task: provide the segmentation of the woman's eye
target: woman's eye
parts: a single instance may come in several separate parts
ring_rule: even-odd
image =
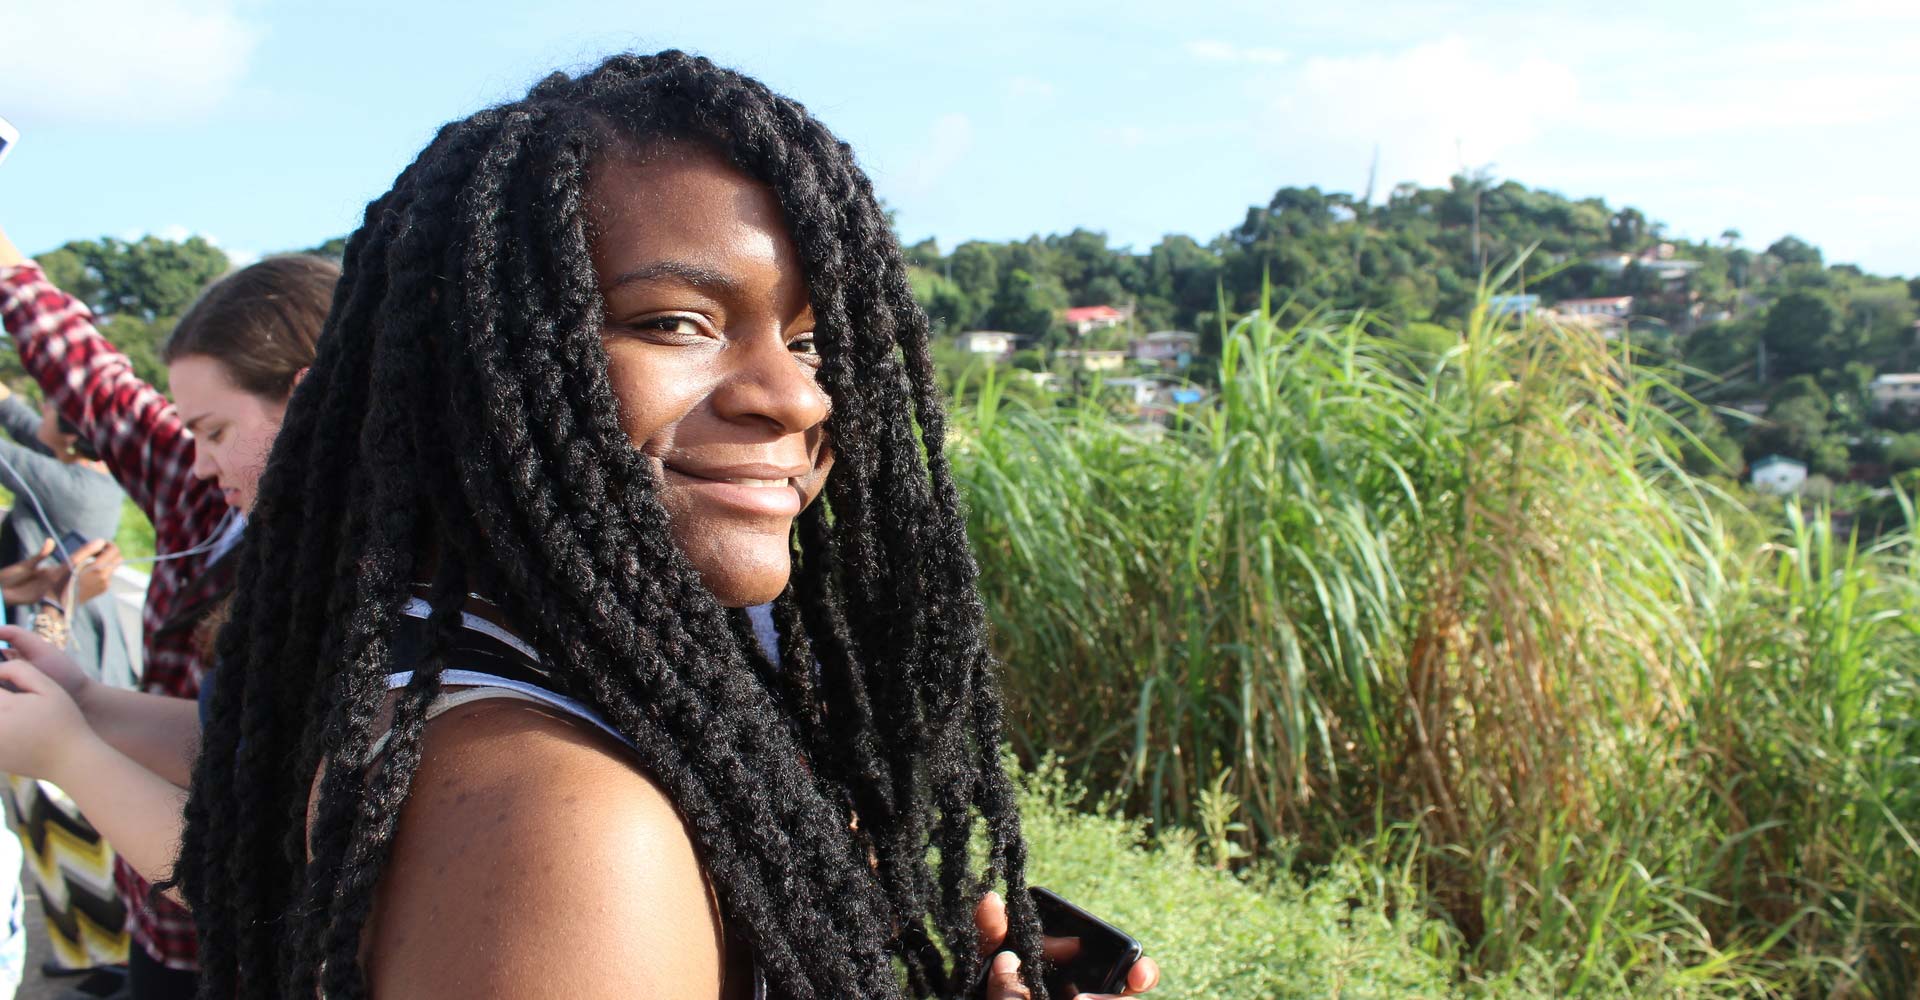
[[[814,334],[809,333],[800,336],[789,342],[789,349],[794,353],[810,357],[819,357],[819,351]]]
[[[676,337],[689,338],[696,338],[704,336],[704,331],[698,322],[691,317],[680,315],[665,315],[647,319],[635,324],[639,329],[670,334]]]

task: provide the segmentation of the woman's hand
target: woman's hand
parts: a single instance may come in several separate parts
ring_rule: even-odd
[[[71,555],[75,566],[79,567],[74,600],[76,604],[83,604],[106,593],[114,573],[123,564],[124,556],[113,541],[101,539],[90,542]]]
[[[4,228],[0,228],[0,267],[9,267],[28,262],[25,257],[6,235]]]
[[[25,657],[39,673],[56,683],[72,702],[84,710],[90,686],[96,683],[77,662],[65,653],[28,629],[17,626],[0,626],[0,639],[13,647],[11,654]]]
[[[0,590],[8,604],[33,604],[50,595],[50,579],[44,571],[48,568],[42,565],[53,554],[55,542],[51,539],[47,539],[36,554],[20,561],[0,568]]]
[[[975,916],[976,926],[980,933],[980,947],[983,954],[994,954],[1004,942],[1008,928],[1005,903],[998,893],[989,892],[977,906]],[[989,967],[986,993],[988,1000],[1024,1000],[1030,993],[1018,976],[1019,962],[1017,957],[1008,951],[995,955]],[[1140,995],[1154,989],[1160,979],[1157,964],[1152,958],[1142,957],[1128,970],[1124,994],[1079,994],[1080,1000],[1101,1000],[1108,997]],[[1070,959],[1079,947],[1078,939],[1043,936],[1042,947],[1049,960],[1057,962]],[[1054,998],[1054,1000],[1074,1000],[1074,998]]]
[[[81,756],[85,744],[99,740],[87,724],[79,708],[60,683],[26,659],[10,659],[0,663],[0,770],[47,780],[63,785],[68,784],[68,764]],[[18,644],[25,638],[45,648],[52,648],[16,627],[0,630],[6,640]]]
[[[8,604],[31,604],[50,599],[56,602],[66,602],[68,584],[75,579],[67,565],[58,561],[47,562],[54,552],[54,542],[48,539],[36,555],[16,563],[0,568],[0,591]],[[124,556],[113,542],[103,539],[92,541],[68,554],[75,565],[80,567],[73,604],[82,604],[106,592],[114,572],[123,564]]]

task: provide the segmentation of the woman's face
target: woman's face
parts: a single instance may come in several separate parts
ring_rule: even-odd
[[[790,572],[790,532],[793,519],[818,496],[833,461],[824,430],[830,402],[816,380],[819,361],[813,343],[814,323],[799,257],[772,192],[702,145],[662,142],[635,156],[609,156],[595,168],[589,187],[594,264],[605,305],[604,345],[623,427],[654,469],[675,538],[711,591],[728,607],[771,601],[784,588]]]
[[[286,410],[287,401],[266,399],[236,387],[222,362],[207,355],[188,355],[174,360],[168,367],[171,394],[188,430],[195,434],[195,460],[191,470],[198,479],[216,481],[228,505],[243,512],[249,511],[255,499],[260,478]]]

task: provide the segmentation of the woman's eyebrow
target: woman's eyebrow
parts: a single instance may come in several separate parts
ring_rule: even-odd
[[[709,292],[728,294],[738,293],[741,287],[732,277],[716,270],[687,262],[674,260],[662,260],[649,263],[619,275],[611,284],[614,289],[631,283],[669,278]]]

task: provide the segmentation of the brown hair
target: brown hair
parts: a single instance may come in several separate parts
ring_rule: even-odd
[[[208,285],[181,319],[163,347],[162,359],[166,364],[187,356],[208,356],[221,364],[236,387],[249,393],[274,400],[287,399],[299,372],[313,364],[317,341],[341,273],[337,263],[312,255],[286,255],[266,258]]]

